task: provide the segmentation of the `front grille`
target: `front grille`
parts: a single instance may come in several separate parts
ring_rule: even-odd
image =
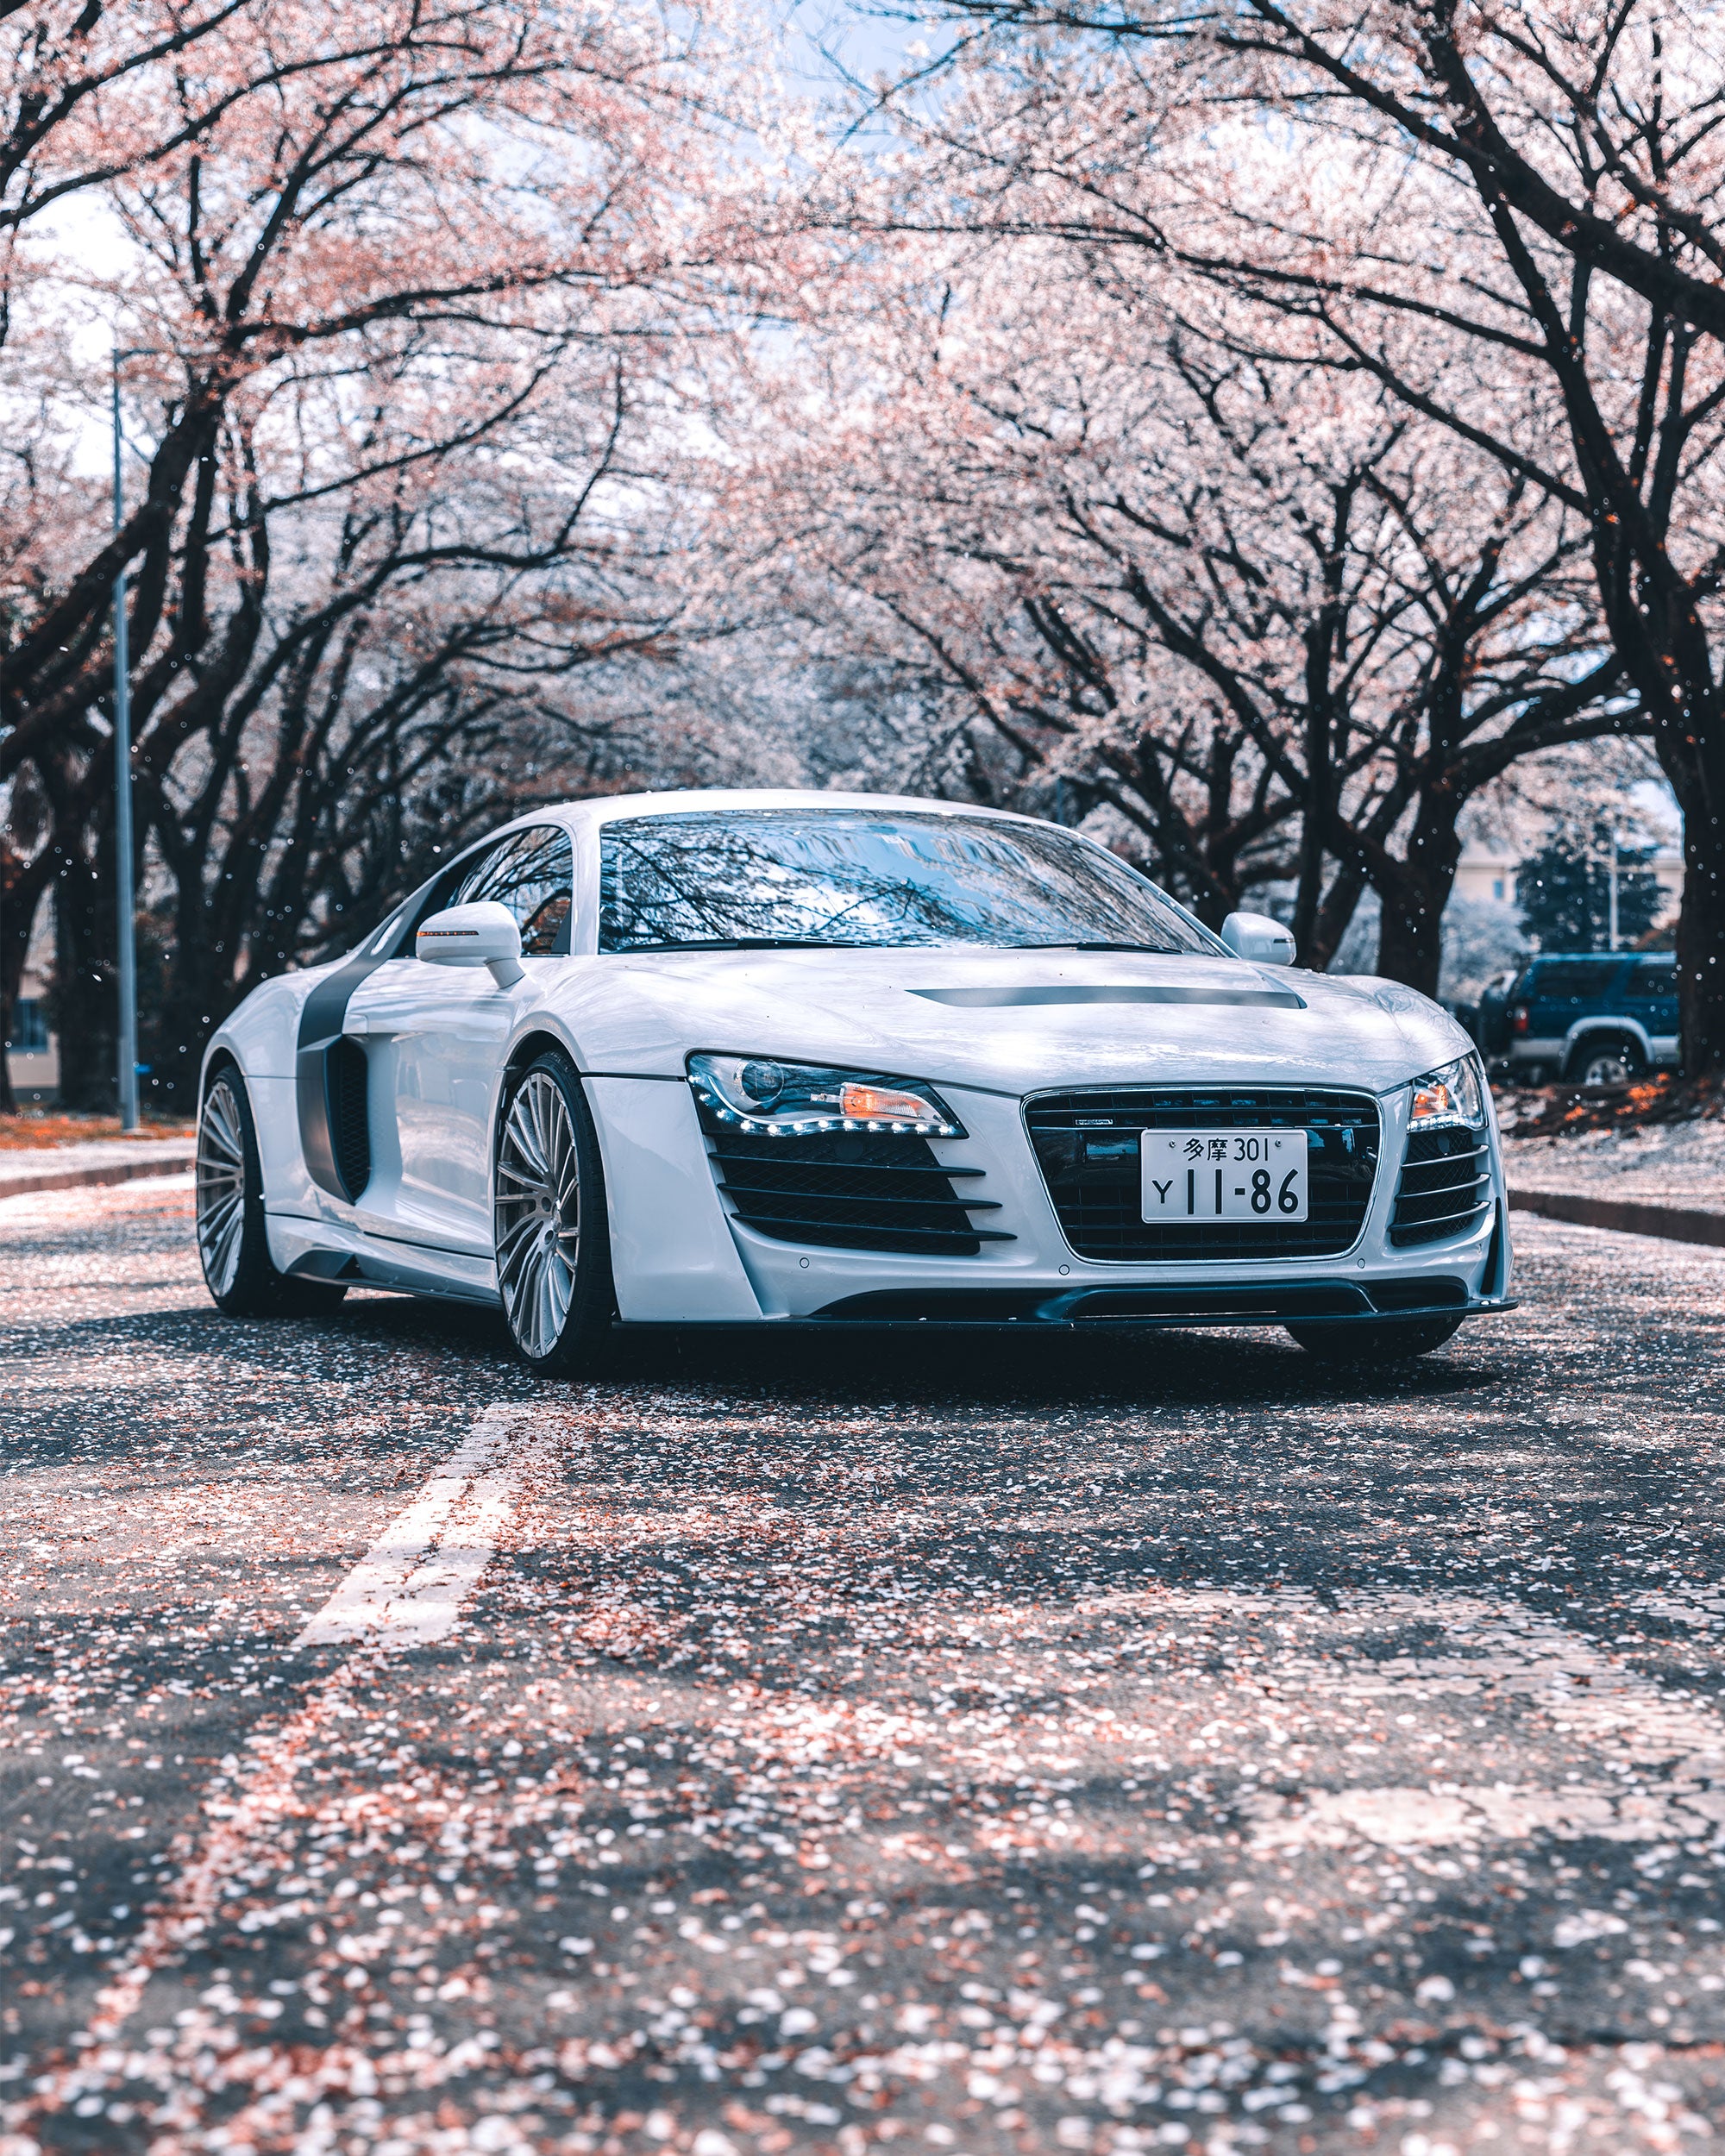
[[[1478,1223],[1489,1201],[1490,1183],[1488,1144],[1484,1134],[1458,1128],[1410,1132],[1389,1236],[1392,1245],[1405,1247],[1447,1238],[1471,1232]]]
[[[894,1133],[840,1132],[780,1137],[740,1133],[734,1126],[712,1125],[708,1132],[718,1184],[743,1224],[778,1240],[831,1247],[940,1256],[975,1256],[984,1241],[1011,1241],[1011,1234],[972,1224],[970,1214],[1000,1210],[994,1200],[959,1197],[953,1185],[981,1177],[982,1169],[943,1167],[925,1138]]]
[[[1145,1263],[1305,1257],[1339,1254],[1358,1238],[1369,1206],[1380,1145],[1377,1101],[1369,1094],[1313,1089],[1229,1087],[1188,1091],[1127,1090],[1047,1096],[1030,1100],[1026,1110],[1030,1135],[1061,1227],[1074,1251],[1084,1257]],[[1234,1129],[1254,1126],[1304,1127],[1308,1138],[1308,1219],[1303,1222],[1149,1223],[1143,1220],[1138,1132],[1157,1129]]]

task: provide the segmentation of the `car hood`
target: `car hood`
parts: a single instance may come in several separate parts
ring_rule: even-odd
[[[832,1063],[1017,1094],[1066,1085],[1253,1083],[1349,1085],[1384,1092],[1470,1050],[1470,1038],[1435,1003],[1402,985],[1373,977],[1324,975],[1218,958],[1059,952],[872,950],[622,954],[571,962],[580,988],[565,1009],[586,1069],[623,1074],[681,1075],[685,1054],[699,1050]]]

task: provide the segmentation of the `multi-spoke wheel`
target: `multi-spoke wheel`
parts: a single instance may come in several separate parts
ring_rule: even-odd
[[[196,1220],[199,1254],[206,1282],[218,1303],[233,1294],[240,1269],[246,1224],[247,1170],[246,1134],[237,1081],[225,1071],[214,1081],[206,1096],[198,1131],[196,1171]]]
[[[279,1273],[268,1256],[259,1150],[247,1089],[236,1068],[229,1064],[219,1070],[206,1089],[198,1133],[195,1210],[198,1248],[206,1283],[218,1307],[229,1315],[256,1316],[322,1309],[340,1302],[346,1291],[342,1284],[288,1278]]]
[[[608,1242],[596,1141],[577,1077],[565,1057],[552,1051],[541,1056],[520,1075],[506,1096],[497,1156],[494,1216],[499,1288],[511,1338],[525,1361],[547,1374],[566,1374],[591,1357],[612,1315]]]

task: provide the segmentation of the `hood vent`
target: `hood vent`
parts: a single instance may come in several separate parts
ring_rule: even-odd
[[[911,989],[907,993],[950,1006],[979,1009],[1077,1005],[1137,1004],[1265,1007],[1299,1010],[1308,1007],[1302,999],[1290,990],[1277,988],[1233,988],[1122,984],[957,987],[947,989]]]

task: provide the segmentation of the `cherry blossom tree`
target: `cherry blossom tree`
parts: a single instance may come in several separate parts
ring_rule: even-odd
[[[1265,363],[1201,321],[1208,290],[1157,269],[1134,279],[1038,236],[994,232],[928,256],[929,233],[913,229],[893,254],[881,241],[913,222],[919,177],[881,210],[851,317],[825,340],[829,392],[812,416],[801,362],[774,411],[765,485],[803,581],[814,567],[943,672],[957,707],[1008,752],[958,759],[948,781],[985,795],[1105,818],[1214,924],[1256,884],[1291,882],[1296,937],[1308,962],[1329,962],[1366,887],[1380,895],[1380,968],[1434,992],[1440,956],[1438,925],[1459,857],[1461,812],[1518,759],[1634,725],[1615,659],[1600,636],[1585,570],[1585,525],[1546,490],[1408,411],[1371,380]]]
[[[1212,286],[1211,331],[1268,365],[1370,375],[1401,404],[1523,479],[1585,525],[1600,618],[1684,815],[1686,881],[1678,942],[1685,1064],[1699,1075],[1725,1062],[1725,664],[1719,653],[1725,528],[1718,468],[1725,442],[1725,133],[1719,126],[1718,16],[1685,0],[1632,0],[1606,11],[1547,0],[1498,7],[1385,0],[1340,9],[1322,0],[1220,0],[1195,7],[1038,5],[1037,0],[958,0],[950,93],[915,113],[920,138],[947,161],[945,204],[924,209],[924,229],[1047,234],[1081,251],[1176,267]]]
[[[667,22],[644,7],[580,17],[512,0],[364,0],[337,13],[287,0],[107,20],[96,9],[60,26],[61,49],[14,41],[10,110],[43,114],[14,188],[21,218],[80,190],[98,210],[121,267],[97,278],[63,232],[26,260],[15,248],[3,394],[23,420],[1,502],[0,777],[11,799],[0,924],[0,1019],[43,891],[58,887],[63,1022],[92,1044],[70,1067],[99,1073],[111,901],[111,586],[128,573],[135,794],[172,891],[173,1007],[207,1028],[262,966],[304,953],[306,929],[349,875],[376,786],[442,782],[448,761],[504,721],[534,718],[548,683],[618,652],[654,648],[688,604],[643,592],[648,556],[675,553],[664,473],[680,435],[677,401],[740,231],[723,96],[736,45],[714,12]],[[105,489],[80,462],[73,404],[100,396],[78,332],[94,307],[127,348],[128,430],[146,446],[120,530],[105,530]],[[342,777],[354,791],[352,818],[334,804]]]

